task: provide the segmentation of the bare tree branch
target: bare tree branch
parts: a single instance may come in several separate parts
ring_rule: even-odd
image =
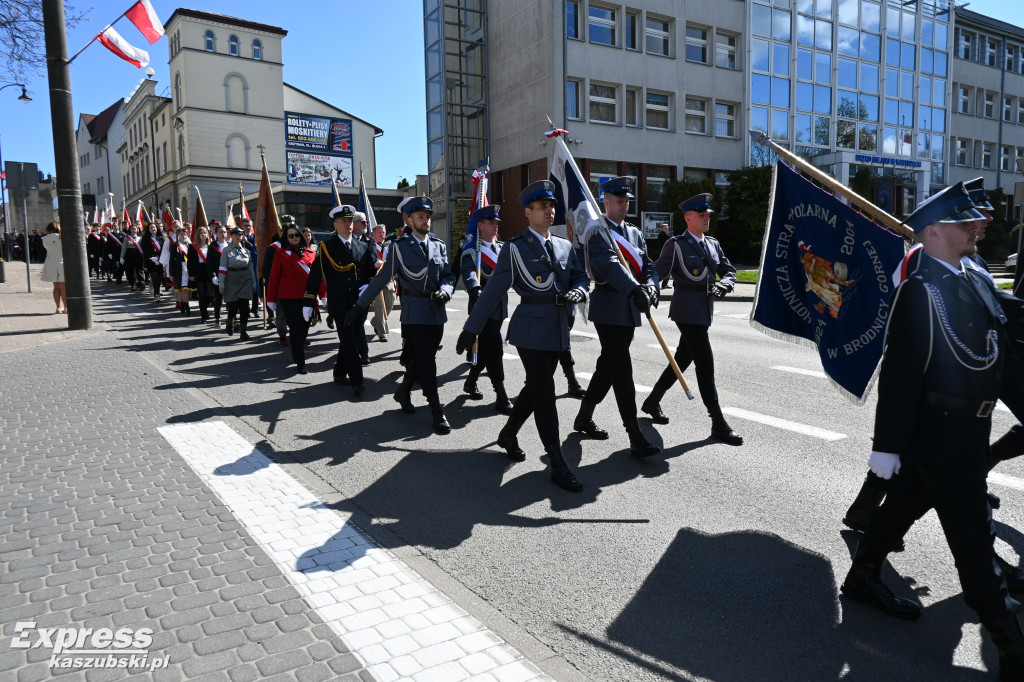
[[[4,0],[0,5],[0,82],[25,83],[28,76],[45,76],[46,65],[43,20],[41,3],[36,0]],[[75,27],[85,16],[86,12],[77,12],[72,4],[65,2],[66,28]]]

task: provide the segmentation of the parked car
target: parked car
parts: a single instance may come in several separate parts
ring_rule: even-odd
[[[1017,261],[1018,254],[1014,253],[1009,256],[1005,262],[1004,266],[1007,271],[1012,273],[1015,272]]]

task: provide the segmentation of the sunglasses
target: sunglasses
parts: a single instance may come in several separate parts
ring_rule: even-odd
[[[299,238],[302,236],[298,233],[289,233],[287,236],[288,239],[295,238]]]

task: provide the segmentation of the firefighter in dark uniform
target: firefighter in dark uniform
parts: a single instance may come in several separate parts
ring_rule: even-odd
[[[478,387],[478,378],[485,367],[496,393],[495,409],[504,414],[511,414],[512,406],[504,387],[503,353],[504,353],[501,325],[508,316],[508,298],[506,293],[488,318],[478,338],[478,354],[476,364],[471,366],[463,390],[471,399],[478,400],[484,398]],[[463,250],[461,262],[462,281],[469,296],[469,314],[473,310],[482,290],[487,286],[503,245],[496,237],[500,221],[500,205],[494,204],[477,209],[473,216],[477,221],[477,244]],[[476,277],[479,253],[480,277]]]
[[[438,393],[436,353],[440,346],[447,317],[445,305],[452,297],[455,283],[444,242],[431,234],[432,200],[422,195],[404,203],[403,210],[411,226],[410,234],[396,240],[388,251],[387,259],[370,284],[360,295],[357,303],[345,317],[345,325],[351,327],[358,325],[362,334],[362,323],[370,304],[393,278],[402,286],[401,324],[403,341],[402,362],[406,369],[402,382],[394,397],[404,413],[411,414],[416,410],[411,401],[411,388],[418,381],[431,409],[434,430],[440,434],[450,433],[451,427],[444,413]]]
[[[595,439],[606,439],[610,436],[592,420],[596,406],[613,390],[619,413],[629,438],[631,455],[638,457],[647,457],[659,453],[660,448],[651,444],[642,433],[638,422],[630,348],[636,327],[640,325],[641,315],[657,304],[660,290],[652,261],[648,256],[642,232],[636,227],[625,222],[634,182],[631,177],[616,177],[600,185],[605,212],[602,225],[587,227],[583,249],[587,272],[595,286],[588,309],[588,318],[594,325],[601,343],[601,350],[594,373],[575,420],[573,429]],[[621,253],[626,265],[621,264],[615,248]]]
[[[744,441],[727,423],[719,403],[714,373],[714,360],[709,337],[709,328],[713,320],[714,299],[723,297],[734,289],[737,272],[725,255],[719,242],[705,233],[709,230],[711,193],[701,193],[679,204],[687,226],[687,232],[668,240],[654,265],[660,278],[674,277],[673,294],[669,317],[679,329],[680,339],[674,356],[681,371],[685,370],[693,361],[700,395],[712,421],[711,437],[736,447]],[[669,420],[660,407],[660,400],[678,379],[669,365],[661,375],[641,408],[657,424],[668,424]]]
[[[326,284],[328,313],[336,318],[344,317],[355,304],[361,289],[372,280],[375,270],[375,255],[373,249],[360,240],[353,238],[352,226],[353,206],[343,205],[331,210],[330,215],[334,221],[335,235],[321,242],[317,250],[317,255],[311,266],[305,294],[306,304],[303,308],[303,318],[309,323],[317,303],[317,295],[322,281]],[[352,385],[354,395],[358,396],[365,391],[357,334],[362,334],[361,323],[359,327],[339,325],[336,330],[339,338],[339,350],[333,372],[333,379],[336,383]]]
[[[961,182],[927,199],[905,222],[923,245],[923,254],[893,295],[878,383],[878,395],[870,469],[883,478],[896,477],[886,498],[858,546],[841,591],[848,598],[873,605],[890,616],[916,620],[922,612],[915,602],[895,596],[879,577],[887,555],[916,521],[934,507],[956,564],[966,604],[976,612],[999,652],[1000,679],[1024,680],[1024,632],[1021,628],[1021,604],[1010,599],[1004,579],[994,560],[994,526],[986,490],[991,413],[1000,390],[1006,348],[1003,325],[1005,318],[992,283],[972,268],[965,269],[961,259],[975,251],[978,214]]]
[[[563,457],[555,398],[554,374],[561,352],[569,347],[569,307],[585,301],[589,290],[589,281],[569,241],[548,233],[555,217],[554,182],[542,179],[529,185],[520,194],[518,200],[524,208],[529,225],[526,232],[506,242],[499,255],[496,268],[467,321],[456,345],[456,353],[461,354],[471,347],[474,339],[482,330],[494,309],[500,305],[510,287],[520,295],[520,301],[508,325],[508,342],[517,348],[526,374],[525,384],[515,401],[511,415],[498,436],[497,443],[515,461],[524,461],[527,455],[518,445],[517,434],[532,413],[542,442],[551,464],[551,478],[556,485],[572,492],[580,492],[584,487]]]

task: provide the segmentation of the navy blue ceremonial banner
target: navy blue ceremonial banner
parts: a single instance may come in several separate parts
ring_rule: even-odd
[[[751,324],[770,336],[817,347],[825,374],[847,395],[863,402],[883,350],[884,334],[889,314],[889,303],[894,287],[891,276],[905,253],[904,239],[878,225],[808,181],[779,161],[774,172],[772,197]]]

